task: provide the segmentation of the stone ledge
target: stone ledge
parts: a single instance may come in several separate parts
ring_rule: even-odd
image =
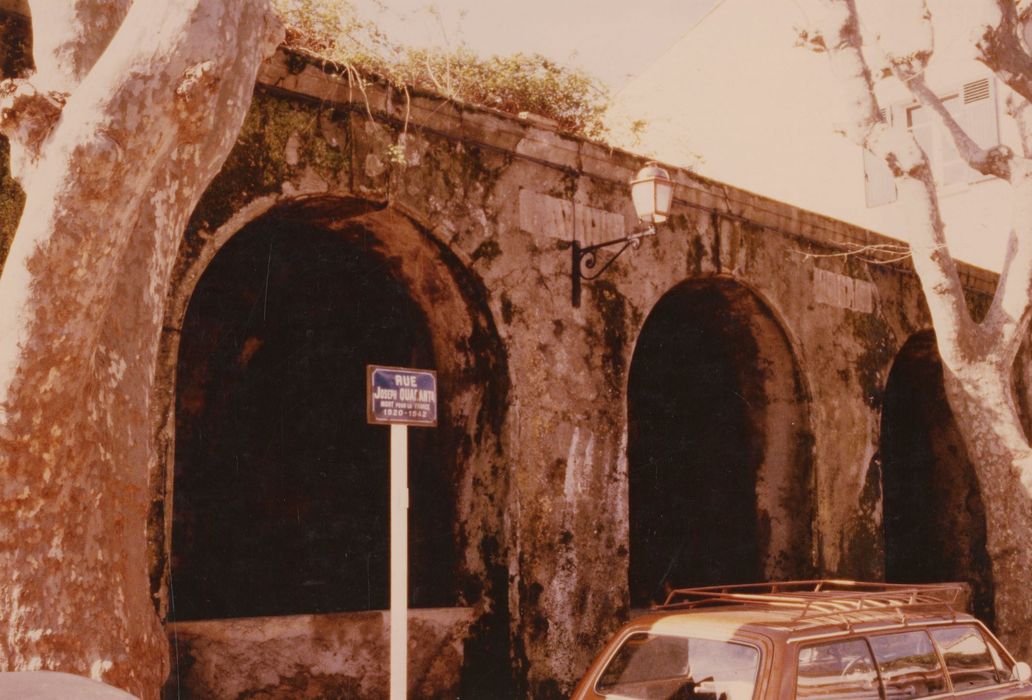
[[[171,670],[165,697],[235,698],[240,697],[345,697],[358,699],[387,697],[389,684],[389,611],[362,612],[196,621],[169,623],[166,628],[171,647]],[[474,616],[472,608],[410,609],[409,614],[409,696],[414,697],[457,697],[466,640]]]

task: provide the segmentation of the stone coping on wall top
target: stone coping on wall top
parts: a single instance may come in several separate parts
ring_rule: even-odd
[[[393,124],[510,153],[516,157],[572,174],[624,186],[648,159],[628,151],[543,127],[537,120],[522,118],[483,106],[470,105],[424,91],[411,90],[407,95],[382,82],[367,82],[360,90],[334,64],[282,47],[260,68],[258,84],[270,90],[297,96],[326,105],[370,113]],[[692,171],[666,164],[676,184],[675,203],[684,207],[709,210],[723,216],[806,239],[842,251],[872,246],[901,244],[900,240],[698,175]],[[964,286],[973,291],[992,295],[999,275],[965,263],[957,263]],[[912,274],[909,264],[893,266]]]

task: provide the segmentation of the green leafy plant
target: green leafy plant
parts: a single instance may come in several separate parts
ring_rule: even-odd
[[[359,17],[353,4],[347,0],[273,0],[288,27],[286,42],[288,46],[339,64],[360,81],[376,75],[402,89],[411,88],[432,91],[451,99],[493,108],[510,113],[530,112],[555,121],[563,131],[599,140],[606,134],[602,119],[609,102],[608,91],[601,83],[582,71],[563,66],[540,55],[519,53],[503,57],[482,58],[462,45],[448,49],[418,49],[395,44],[372,23]]]

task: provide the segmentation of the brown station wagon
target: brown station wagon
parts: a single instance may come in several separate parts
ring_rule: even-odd
[[[673,590],[666,603],[625,625],[605,647],[574,692],[572,699],[727,700],[897,700],[913,698],[1032,699],[1029,664],[1017,662],[978,620],[955,609],[966,588],[960,584],[901,585],[823,580]]]

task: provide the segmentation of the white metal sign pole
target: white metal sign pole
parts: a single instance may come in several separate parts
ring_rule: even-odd
[[[407,693],[407,618],[408,537],[407,432],[409,426],[402,424],[390,424],[390,549],[391,553],[390,576],[390,700],[405,700]]]

